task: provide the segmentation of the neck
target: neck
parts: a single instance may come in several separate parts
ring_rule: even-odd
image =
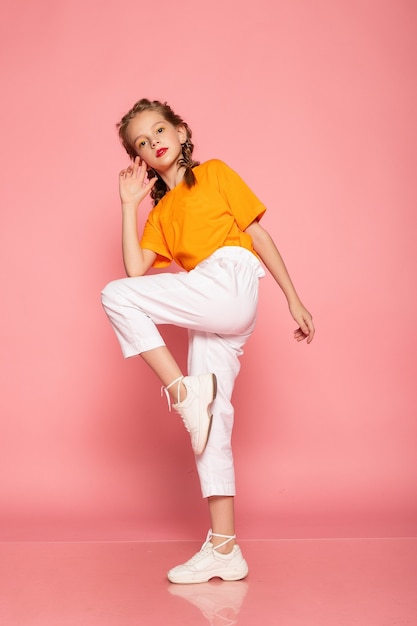
[[[176,168],[178,167],[176,165],[174,170],[173,168],[172,171],[164,172],[158,172],[160,176],[167,186],[168,190],[170,190],[177,186],[183,180],[185,171],[185,167]]]

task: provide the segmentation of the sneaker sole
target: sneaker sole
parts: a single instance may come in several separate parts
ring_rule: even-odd
[[[167,575],[169,581],[174,584],[194,584],[208,582],[214,578],[218,578],[226,582],[229,582],[242,580],[247,577],[248,573],[247,569],[245,573],[241,572],[233,572],[233,571],[222,573],[224,574],[214,573],[209,575],[201,576],[197,574],[193,577],[186,579],[176,578],[173,576]]]
[[[213,414],[209,411],[208,415],[209,423],[206,440],[204,446],[201,451],[202,452],[198,452],[198,455],[202,454],[204,451],[207,445],[210,436],[212,425],[213,418]],[[215,374],[213,372],[212,377],[212,400],[209,405],[210,409],[212,404],[216,398],[217,394],[217,378]]]

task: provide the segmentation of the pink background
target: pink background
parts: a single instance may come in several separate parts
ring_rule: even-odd
[[[269,208],[263,222],[282,251],[301,296],[314,315],[318,333],[312,346],[292,342],[293,325],[284,298],[269,276],[262,281],[258,326],[246,350],[235,394],[237,417],[234,440],[238,482],[238,531],[241,538],[392,536],[415,535],[417,527],[416,302],[416,45],[417,7],[411,0],[273,0],[212,0],[205,4],[189,0],[156,3],[26,0],[8,5],[2,22],[1,279],[1,378],[0,489],[1,539],[142,539],[201,538],[207,526],[206,504],[201,498],[189,442],[176,414],[169,415],[157,381],[138,358],[125,362],[100,304],[99,291],[109,280],[122,276],[117,173],[128,162],[116,137],[115,123],[139,97],[167,99],[192,126],[198,159],[221,158],[238,171]],[[164,334],[183,364],[185,357],[185,334],[167,327]]]

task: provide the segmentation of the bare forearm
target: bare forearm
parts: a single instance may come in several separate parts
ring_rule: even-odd
[[[141,248],[137,230],[137,208],[133,205],[122,205],[122,250],[123,258],[126,274],[130,277],[144,275],[147,271],[152,263],[149,257],[151,251],[145,251]]]
[[[294,337],[298,342],[307,339],[307,343],[311,343],[313,339],[315,331],[311,315],[302,303],[298,295],[292,282],[284,262],[274,242],[267,231],[262,228],[258,222],[253,222],[245,231],[251,236],[254,248],[271,274],[286,296],[291,314],[295,321],[299,324],[299,328],[294,331]]]
[[[262,261],[282,290],[289,303],[290,304],[300,300],[291,279],[283,259],[273,240],[267,231],[264,230],[259,224],[255,223],[246,230],[251,236],[255,250],[260,257]]]

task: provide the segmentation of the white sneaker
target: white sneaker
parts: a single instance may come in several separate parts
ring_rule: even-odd
[[[178,402],[172,406],[180,415],[188,432],[190,433],[192,446],[193,450],[196,455],[200,455],[206,447],[211,428],[212,418],[211,405],[216,397],[217,389],[217,380],[214,373],[197,376],[192,376],[180,377],[163,389],[167,395],[169,401],[168,389],[177,382],[178,384]],[[179,393],[181,381],[185,386],[187,391],[187,397],[181,402],[179,402]]]
[[[210,530],[206,540],[199,552],[192,557],[189,561],[170,570],[167,575],[170,582],[180,584],[187,584],[207,582],[214,577],[218,577],[226,581],[235,581],[240,580],[246,577],[248,573],[248,566],[238,545],[234,545],[232,551],[228,554],[219,553],[217,549],[236,537],[227,537],[227,541],[223,542],[220,546],[214,547],[210,540],[214,536],[218,536],[223,537],[223,535],[216,535]]]

